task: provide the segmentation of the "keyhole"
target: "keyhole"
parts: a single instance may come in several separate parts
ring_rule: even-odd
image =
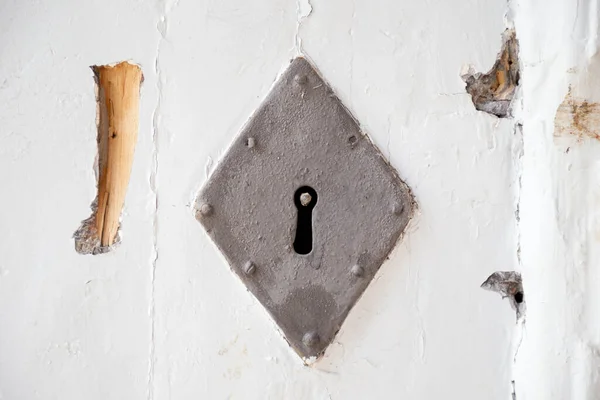
[[[296,234],[294,242],[294,249],[297,254],[309,254],[312,250],[313,243],[312,224],[312,211],[317,202],[317,194],[315,190],[305,185],[297,190],[294,195],[294,202],[298,210],[297,215],[297,225]]]

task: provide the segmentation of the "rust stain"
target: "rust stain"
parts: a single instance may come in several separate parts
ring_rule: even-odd
[[[588,138],[600,140],[600,103],[591,102],[586,99],[574,97],[570,88],[564,100],[558,108],[555,118],[555,137],[566,136],[572,136],[576,137],[578,141]]]

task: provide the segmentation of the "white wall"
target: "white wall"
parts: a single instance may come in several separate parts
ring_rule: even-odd
[[[478,287],[494,271],[515,269],[517,237],[515,217],[516,182],[514,122],[475,111],[459,75],[463,63],[473,63],[479,71],[490,69],[500,48],[506,1],[312,0],[310,5],[289,0],[221,0],[158,2],[111,0],[96,1],[2,0],[0,8],[0,182],[3,194],[0,206],[0,400],[59,399],[387,399],[507,399],[511,390],[514,313],[501,298]],[[278,333],[267,314],[232,273],[191,212],[194,196],[233,138],[288,63],[300,50],[309,56],[413,190],[421,208],[408,233],[352,312],[323,359],[311,368],[304,366]],[[88,213],[95,192],[93,161],[96,151],[94,86],[90,66],[126,59],[141,63],[144,73],[139,140],[122,222],[123,244],[114,252],[96,257],[76,254],[71,235]]]
[[[599,9],[597,0],[528,1],[518,0],[516,8],[516,26],[520,36],[523,71],[523,95],[524,145],[523,184],[520,227],[522,243],[524,289],[527,297],[527,319],[516,367],[518,399],[553,400],[569,399],[600,400],[600,255],[598,251],[600,224],[598,205],[600,201],[600,144],[595,133],[600,133],[600,70],[598,25]]]

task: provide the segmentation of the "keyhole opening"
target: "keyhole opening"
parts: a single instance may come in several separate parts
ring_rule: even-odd
[[[293,246],[296,253],[303,255],[309,254],[312,250],[313,244],[312,221],[312,212],[317,202],[317,193],[313,188],[306,186],[302,186],[294,193],[294,202],[297,209],[297,225],[296,234]]]

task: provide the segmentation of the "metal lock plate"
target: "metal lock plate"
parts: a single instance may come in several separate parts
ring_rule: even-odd
[[[290,65],[232,145],[200,193],[196,203],[198,218],[236,273],[272,316],[295,351],[304,358],[320,356],[335,336],[344,320],[400,237],[411,217],[414,203],[409,189],[361,130],[358,124],[307,60],[298,57]]]

